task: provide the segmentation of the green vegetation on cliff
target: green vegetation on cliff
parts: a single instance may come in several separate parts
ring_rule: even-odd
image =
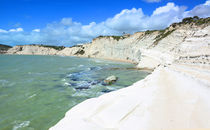
[[[103,36],[101,35],[99,36],[95,39],[100,38],[113,38],[115,40],[119,41],[121,39],[125,39],[127,37],[123,36],[113,36],[115,35],[109,36]]]
[[[2,50],[12,48],[12,46],[1,44],[0,45],[0,50]]]
[[[11,46],[0,44],[0,54],[3,53],[5,53],[8,49],[13,48]]]
[[[193,16],[195,17],[188,17],[184,18],[181,22],[177,23],[174,23],[170,25],[175,28],[177,25],[180,26],[184,24],[192,24],[199,25],[210,24],[210,17],[206,18],[200,18],[197,16]]]
[[[148,35],[153,33],[154,32],[159,31],[157,30],[147,30],[146,32],[145,30],[145,35]]]
[[[159,41],[160,41],[169,35],[176,30],[176,28],[181,26],[184,25],[189,24],[196,25],[198,26],[203,25],[205,26],[210,24],[210,17],[206,18],[200,18],[197,16],[193,16],[195,17],[188,17],[184,18],[181,22],[177,23],[174,23],[169,26],[173,28],[171,29],[170,30],[168,26],[166,29],[160,30],[149,30],[145,31],[145,35],[149,35],[155,32],[159,32],[159,34],[155,37],[155,41],[153,45],[157,45]],[[110,36],[103,36],[101,35],[94,39],[100,38],[98,39],[103,38],[113,38],[115,40],[119,41],[119,40],[127,38],[129,36],[112,36],[114,35]]]
[[[165,38],[169,35],[174,31],[175,31],[175,29],[171,30],[168,30],[164,29],[166,30],[161,30],[159,31],[159,35],[156,36],[155,39],[154,45],[157,45],[159,41],[160,41]]]
[[[195,17],[188,17],[184,18],[181,22],[177,23],[174,23],[169,26],[173,28],[171,29],[170,30],[168,26],[166,29],[160,30],[149,30],[145,31],[145,35],[151,34],[152,33],[156,31],[159,31],[159,34],[155,37],[155,41],[154,41],[153,45],[157,45],[159,42],[160,41],[168,36],[173,32],[177,29],[176,28],[186,24],[199,26],[203,25],[205,26],[210,24],[210,17],[206,18],[200,18],[197,16],[193,16]]]

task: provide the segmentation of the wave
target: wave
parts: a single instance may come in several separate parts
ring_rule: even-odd
[[[49,73],[47,72],[28,72],[29,75],[36,75],[40,76],[41,75],[45,75]]]
[[[77,67],[84,67],[84,65],[80,65]]]
[[[36,94],[34,94],[30,96],[29,95],[28,99],[32,98],[38,95]]]
[[[11,82],[7,80],[3,79],[0,79],[0,87],[10,87],[15,85],[16,83],[15,82]]]
[[[13,126],[13,130],[18,130],[18,129],[26,127],[30,125],[30,121],[15,121],[14,124],[16,125]]]
[[[0,84],[4,85],[9,83],[9,81],[8,80],[0,79]]]

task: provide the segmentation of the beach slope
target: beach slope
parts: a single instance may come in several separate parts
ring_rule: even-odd
[[[177,65],[166,67],[160,66],[150,75],[143,80],[136,83],[129,87],[113,92],[101,96],[97,98],[90,99],[83,102],[67,112],[64,118],[49,130],[123,130],[138,130],[142,129],[149,130],[156,129],[154,130],[163,129],[187,129],[210,128],[210,88],[209,84],[210,78],[209,71],[202,72],[204,71],[200,67],[200,71],[198,71],[193,68],[188,66]],[[186,67],[188,69],[182,69]]]

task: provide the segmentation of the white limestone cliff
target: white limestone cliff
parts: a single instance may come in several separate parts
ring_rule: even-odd
[[[34,45],[24,45],[22,46],[16,46],[12,48],[7,51],[7,54],[11,54],[26,55],[55,55],[59,52],[58,51],[52,48],[43,47]]]

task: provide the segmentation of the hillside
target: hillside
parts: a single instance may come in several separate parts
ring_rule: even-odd
[[[8,50],[13,47],[10,46],[1,44],[0,45],[0,54],[3,54],[7,52],[7,50]]]

